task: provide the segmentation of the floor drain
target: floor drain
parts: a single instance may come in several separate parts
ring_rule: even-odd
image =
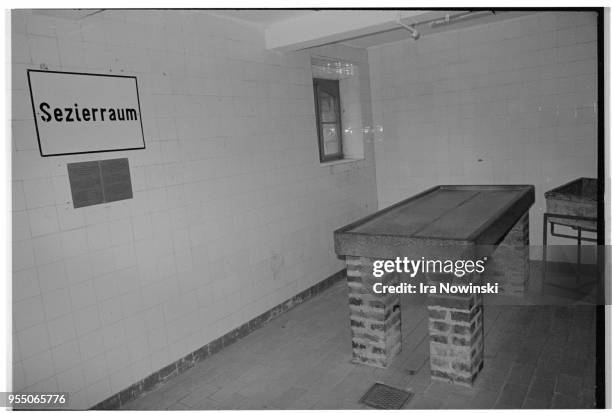
[[[360,400],[360,403],[379,409],[400,409],[406,402],[412,398],[414,394],[409,392],[380,383],[375,383],[365,394]]]

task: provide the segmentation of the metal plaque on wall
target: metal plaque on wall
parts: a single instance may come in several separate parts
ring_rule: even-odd
[[[127,199],[131,199],[133,197],[129,167],[129,162],[127,158],[118,158],[109,160],[81,162],[68,164],[68,173],[73,201],[74,208],[78,208],[93,205]]]
[[[110,202],[132,198],[132,191],[128,159],[126,158],[118,158],[120,159],[105,160],[100,162],[101,173],[104,192],[105,202]]]

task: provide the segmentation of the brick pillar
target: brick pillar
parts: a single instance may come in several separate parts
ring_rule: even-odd
[[[483,294],[430,294],[428,298],[430,345],[430,366],[432,378],[471,386],[483,366],[484,348],[483,323]],[[523,295],[529,279],[529,216],[526,212],[515,224],[499,244],[487,262],[485,271],[482,277],[475,277],[471,280],[463,279],[464,282],[472,281],[476,284],[498,282],[500,294],[515,295]],[[436,280],[437,275],[429,275],[430,279]]]
[[[485,281],[499,283],[499,293],[504,295],[517,296],[523,296],[529,281],[529,214],[527,212],[519,219],[499,244],[487,263],[487,268],[485,277]]]
[[[372,263],[374,259],[363,257],[346,257],[347,279],[349,291],[349,301],[351,332],[352,336],[353,362],[379,367],[388,367],[393,357],[401,351],[401,321],[400,300],[398,294],[375,294],[372,289],[374,283],[379,282],[385,285],[390,285],[398,283],[398,274],[387,274],[379,279],[372,276]]]
[[[484,347],[482,294],[442,295],[436,295],[430,294],[428,300],[430,347],[430,367],[432,379],[471,386],[483,365]]]

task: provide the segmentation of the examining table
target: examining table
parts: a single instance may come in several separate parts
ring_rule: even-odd
[[[417,260],[423,257],[444,257],[450,259],[467,259],[491,255],[484,273],[502,281],[503,294],[521,294],[528,280],[529,209],[534,202],[534,187],[530,185],[439,185],[427,190],[339,229],[334,232],[335,252],[346,259],[353,355],[354,362],[386,368],[401,350],[401,302],[398,294],[373,293],[373,262],[380,259],[395,260],[398,256]],[[482,293],[464,294],[428,294],[427,303],[429,313],[430,365],[432,378],[468,385],[472,384],[483,365],[484,346]],[[402,273],[388,273],[375,281],[390,285],[399,284]]]

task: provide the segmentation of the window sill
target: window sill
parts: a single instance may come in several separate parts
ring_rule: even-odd
[[[343,164],[356,162],[364,160],[366,158],[346,158],[348,159],[343,159],[331,161],[320,163],[321,168],[322,167],[340,165],[338,164]]]

